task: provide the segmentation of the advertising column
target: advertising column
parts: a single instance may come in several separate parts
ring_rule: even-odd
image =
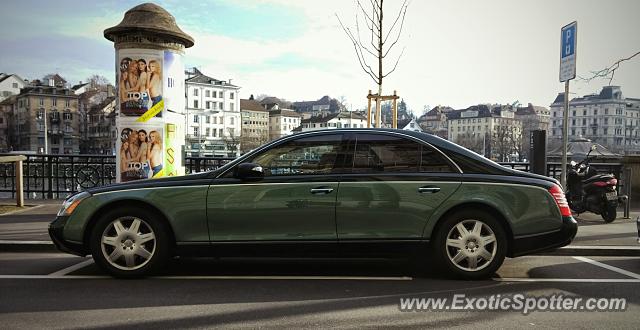
[[[118,25],[104,31],[106,39],[114,41],[116,50],[116,77],[118,94],[116,126],[119,134],[117,138],[116,173],[118,182],[122,182],[171,176],[185,175],[182,152],[185,141],[184,121],[184,70],[182,59],[184,48],[193,46],[193,39],[178,28],[173,17],[162,8],[154,4],[147,3],[133,8],[125,13],[124,20]]]

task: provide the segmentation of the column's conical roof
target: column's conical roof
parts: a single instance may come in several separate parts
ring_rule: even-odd
[[[144,32],[154,34],[172,39],[188,48],[194,45],[194,39],[179,28],[173,16],[163,8],[153,3],[144,3],[131,9],[126,12],[123,19],[119,24],[104,31],[104,37],[113,42],[118,35],[129,34],[139,32]]]

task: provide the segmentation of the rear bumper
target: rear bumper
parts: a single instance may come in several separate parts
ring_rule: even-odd
[[[76,242],[68,241],[64,239],[63,231],[67,221],[69,217],[57,217],[54,221],[49,224],[48,230],[52,241],[58,250],[63,252],[72,254],[80,256],[85,256],[89,254],[87,250],[82,243]]]
[[[530,235],[521,237],[516,237],[510,250],[509,257],[515,257],[553,249],[568,245],[575,238],[578,227],[576,220],[571,216],[567,217],[563,217],[563,223],[560,229],[552,232],[534,235]]]

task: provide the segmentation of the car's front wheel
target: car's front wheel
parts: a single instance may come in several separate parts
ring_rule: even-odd
[[[168,232],[163,222],[158,219],[157,215],[140,209],[125,207],[108,212],[97,221],[91,233],[90,240],[90,245],[93,257],[98,266],[113,276],[125,278],[141,277],[152,274],[159,270],[168,258],[170,244]]]
[[[507,241],[505,232],[500,222],[488,213],[479,211],[462,211],[449,216],[439,227],[435,235],[432,247],[439,268],[447,274],[451,274],[458,278],[469,279],[478,279],[490,277],[502,264],[506,255],[507,247]]]

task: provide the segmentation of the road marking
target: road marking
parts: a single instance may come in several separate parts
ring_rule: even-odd
[[[555,282],[578,283],[640,283],[640,279],[583,279],[561,278],[493,278],[494,281],[501,282]]]
[[[640,280],[640,275],[623,269],[606,264],[587,258],[583,257],[574,257],[574,259],[592,264],[624,275]]]
[[[47,276],[63,276],[94,263],[93,259],[91,258],[81,262],[65,268],[61,270],[52,273]]]

